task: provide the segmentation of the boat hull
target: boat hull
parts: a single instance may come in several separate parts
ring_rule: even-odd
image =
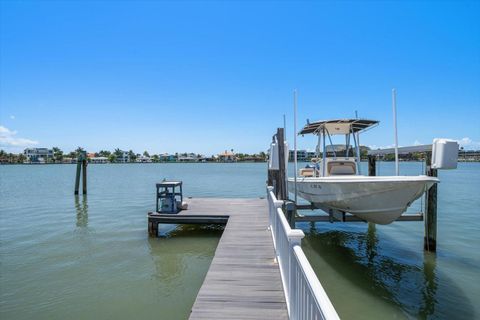
[[[375,176],[371,177],[361,176],[342,176],[340,177],[327,177],[309,178],[303,177],[297,178],[297,191],[299,196],[312,203],[317,207],[327,211],[331,209],[353,214],[364,220],[379,224],[388,224],[394,221],[406,211],[409,206],[434,184],[440,181],[436,178],[425,176]],[[294,193],[294,178],[288,178],[289,191]]]

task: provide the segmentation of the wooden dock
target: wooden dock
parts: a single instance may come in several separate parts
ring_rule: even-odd
[[[276,261],[272,237],[269,227],[268,206],[266,199],[236,199],[196,198],[187,200],[188,209],[176,214],[148,214],[149,232],[154,235],[158,230],[158,223],[226,223],[226,227],[220,240],[210,267],[192,309],[190,319],[288,319],[287,307],[279,267]]]

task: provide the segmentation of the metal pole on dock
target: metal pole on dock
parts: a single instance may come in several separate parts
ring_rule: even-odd
[[[424,249],[428,251],[434,252],[436,251],[437,229],[437,193],[438,187],[435,183],[426,193],[425,198],[426,196],[425,207],[426,205],[425,212],[426,216],[425,223]],[[438,175],[437,169],[432,169],[431,164],[432,152],[427,152],[425,157],[426,165],[426,175],[428,176],[437,177]]]
[[[297,192],[297,174],[298,170],[297,159],[297,91],[295,88],[294,93],[294,185],[294,197],[295,207],[297,204],[297,197],[298,199]]]
[[[398,177],[399,174],[399,168],[398,149],[398,142],[397,123],[397,119],[396,100],[396,90],[392,88],[392,97],[393,117],[394,127],[395,147],[395,172]]]

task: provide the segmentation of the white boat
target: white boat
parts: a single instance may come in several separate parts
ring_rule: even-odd
[[[436,178],[423,175],[415,176],[361,176],[359,163],[360,155],[358,140],[360,133],[378,124],[378,121],[361,119],[343,119],[308,123],[299,134],[313,134],[318,135],[317,155],[319,155],[320,144],[323,142],[322,158],[313,159],[313,163],[307,168],[300,169],[297,178],[288,178],[289,192],[295,192],[295,179],[298,195],[311,203],[318,208],[330,213],[334,212],[351,213],[366,221],[381,224],[388,224],[394,221],[404,213],[411,204],[433,185],[440,181]],[[337,157],[338,149],[331,148],[329,152],[325,145],[326,137],[331,141],[331,135],[345,135],[346,141],[343,157]],[[354,148],[350,147],[350,136],[353,136]],[[349,155],[355,150],[355,157]]]

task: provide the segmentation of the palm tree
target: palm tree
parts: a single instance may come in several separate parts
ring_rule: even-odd
[[[80,154],[85,152],[85,150],[81,147],[79,147],[75,150],[74,155],[75,153],[74,157],[78,159],[78,158],[80,155]]]
[[[123,156],[123,151],[118,148],[117,147],[114,151],[114,153],[113,153],[116,158],[119,158]]]
[[[137,156],[132,150],[129,150],[128,154],[130,159],[130,162],[134,162],[136,160]]]
[[[55,162],[60,161],[64,160],[63,159],[63,152],[60,148],[56,147],[53,147],[53,154],[54,160]]]
[[[100,150],[98,153],[99,156],[104,157],[108,157],[112,154],[110,153],[112,152],[104,150]]]
[[[143,156],[148,157],[150,157],[149,153],[146,151],[144,151]]]

